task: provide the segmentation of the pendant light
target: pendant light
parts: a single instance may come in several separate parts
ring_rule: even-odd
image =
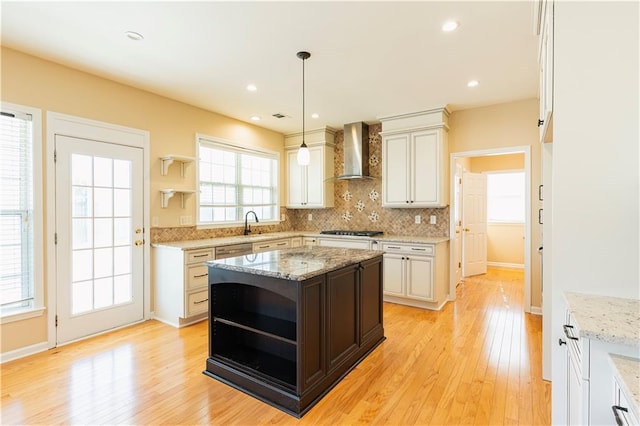
[[[304,62],[312,55],[308,52],[304,51],[301,51],[296,54],[298,58],[302,59],[302,143],[298,151],[297,156],[297,161],[299,165],[308,165],[310,161],[310,155],[309,150],[305,142],[305,77],[304,68],[305,70]]]

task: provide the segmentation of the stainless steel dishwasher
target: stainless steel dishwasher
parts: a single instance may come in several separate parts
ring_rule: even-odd
[[[215,260],[245,255],[252,253],[252,243],[242,243],[238,244],[216,247],[215,252]]]

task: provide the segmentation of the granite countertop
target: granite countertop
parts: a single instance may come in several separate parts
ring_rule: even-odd
[[[640,360],[638,359],[618,355],[610,354],[609,357],[615,371],[616,376],[620,378],[619,382],[623,388],[624,393],[628,398],[630,404],[634,404],[634,408],[636,415],[640,415]]]
[[[640,300],[583,294],[579,293],[565,292],[564,295],[568,306],[580,330],[580,336],[586,338],[610,343],[634,346],[640,346]]]
[[[157,247],[172,248],[180,250],[203,249],[243,243],[253,243],[284,238],[303,237],[312,237],[316,238],[321,237],[360,240],[367,240],[381,242],[387,242],[433,244],[438,244],[448,241],[449,237],[420,237],[408,236],[382,235],[374,237],[352,236],[340,236],[301,231],[293,231],[289,232],[280,232],[260,234],[255,234],[246,236],[242,235],[238,236],[169,242],[153,243],[152,246]]]
[[[242,272],[247,272],[252,274],[297,281],[302,281],[337,269],[381,256],[383,252],[376,250],[366,250],[326,247],[310,246],[251,254],[219,260],[207,261],[206,264],[210,267]]]

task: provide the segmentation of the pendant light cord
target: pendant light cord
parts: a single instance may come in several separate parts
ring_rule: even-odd
[[[302,106],[302,115],[303,113],[302,122],[302,146],[306,148],[305,137],[305,83],[305,63],[306,59],[307,58],[303,57],[302,62],[303,62],[302,71],[302,95],[303,99]]]

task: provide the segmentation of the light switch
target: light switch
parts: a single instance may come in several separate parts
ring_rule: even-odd
[[[184,226],[187,225],[191,225],[192,223],[192,216],[188,215],[184,216],[180,216],[180,225]]]
[[[414,218],[415,224],[420,224],[421,222],[421,217],[420,215],[416,215]]]
[[[436,224],[436,219],[437,219],[436,215],[431,215],[430,218],[430,224]]]
[[[308,215],[308,220],[311,221],[313,220],[313,216],[310,212]]]

